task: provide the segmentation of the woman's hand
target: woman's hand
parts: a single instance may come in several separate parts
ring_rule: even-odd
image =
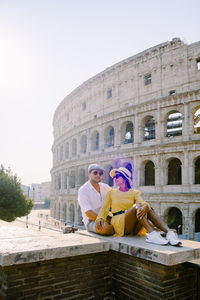
[[[101,218],[97,220],[99,221],[96,222],[96,226],[98,230],[102,230],[101,229],[104,223],[104,222]]]
[[[137,211],[136,215],[139,220],[143,219],[146,215],[148,211],[148,206],[146,205],[142,205],[144,206],[139,205],[138,207],[137,205]]]

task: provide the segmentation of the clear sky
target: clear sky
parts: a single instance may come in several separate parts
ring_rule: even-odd
[[[175,37],[179,37],[189,44],[200,40],[200,0],[194,0],[66,0],[0,0],[0,139],[1,143],[0,150],[0,163],[7,167],[11,167],[12,171],[17,174],[23,184],[39,183],[50,180],[50,170],[52,166],[52,157],[51,148],[53,141],[53,133],[52,122],[54,111],[63,98],[83,82],[112,65],[126,58],[153,46],[171,39]]]

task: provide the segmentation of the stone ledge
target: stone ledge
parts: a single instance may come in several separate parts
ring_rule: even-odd
[[[7,225],[2,225],[1,221],[0,228],[0,266],[8,266],[18,264],[30,263],[35,262],[59,258],[90,254],[94,253],[105,252],[109,251],[109,243],[105,241],[100,240],[97,238],[90,236],[84,236],[76,233],[72,234],[56,234],[50,231],[44,233],[37,231]]]
[[[131,237],[130,236],[122,237],[106,237],[100,236],[94,233],[90,233],[86,231],[83,231],[79,233],[83,235],[97,237],[103,241],[107,241],[109,244],[109,249],[115,251],[133,256],[164,265],[172,266],[173,265],[179,264],[193,260],[200,260],[200,242],[197,242],[189,240],[182,240],[182,246],[178,247],[170,246],[171,245],[163,246],[147,243],[145,241],[145,237],[139,237],[135,236]]]
[[[200,259],[200,243],[188,240],[182,240],[182,247],[162,246],[146,243],[144,237],[105,237],[82,230],[75,233],[67,234],[56,234],[52,232],[41,232],[28,229],[11,226],[4,224],[0,224],[0,265],[5,266],[42,261],[47,260],[75,256],[102,252],[106,252],[110,250],[130,255],[134,257],[140,258],[160,264],[170,266],[186,262]]]

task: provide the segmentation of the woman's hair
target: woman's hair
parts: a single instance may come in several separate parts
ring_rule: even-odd
[[[119,172],[120,175],[126,182],[127,187],[130,189],[132,188],[129,181],[123,174]]]

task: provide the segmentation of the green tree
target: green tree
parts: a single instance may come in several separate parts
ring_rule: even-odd
[[[10,169],[5,169],[1,164],[0,171],[0,219],[6,221],[10,222],[15,220],[17,217],[21,217],[29,214],[31,210],[33,207],[33,202],[31,199],[27,199],[27,198],[23,193],[20,182],[16,175],[13,175]]]

